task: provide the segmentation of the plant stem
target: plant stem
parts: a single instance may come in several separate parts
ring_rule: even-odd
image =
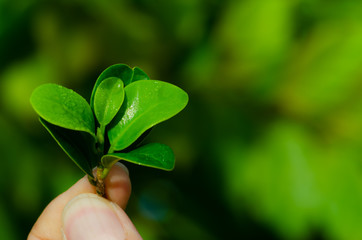
[[[104,197],[105,197],[105,186],[104,179],[102,177],[103,170],[103,166],[98,166],[97,170],[96,179],[96,191],[99,196]]]
[[[111,146],[108,151],[108,154],[115,152],[114,151],[112,147],[113,146]]]
[[[101,125],[97,130],[97,141],[99,145],[98,146],[98,151],[100,156],[102,156],[104,153],[104,138],[105,130],[105,126]]]
[[[105,197],[105,195],[104,170],[105,170],[103,165],[102,164],[101,159],[104,154],[104,141],[105,127],[106,126],[102,125],[98,128],[97,129],[97,140],[98,144],[97,151],[98,149],[99,166],[98,164],[95,180],[96,191],[99,196]]]

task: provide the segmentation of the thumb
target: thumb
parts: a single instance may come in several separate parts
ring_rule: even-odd
[[[134,240],[142,239],[125,212],[117,205],[109,201],[94,194],[87,193],[85,194],[81,194],[69,201],[63,211],[62,219],[64,239],[69,240],[87,240],[91,239],[100,240],[119,240],[123,239]]]

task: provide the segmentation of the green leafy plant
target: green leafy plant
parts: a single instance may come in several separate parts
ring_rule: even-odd
[[[150,131],[153,126],[172,117],[178,113],[187,105],[188,99],[187,93],[176,86],[162,81],[152,80],[138,67],[131,68],[124,64],[117,64],[109,67],[101,73],[95,84],[91,95],[90,104],[81,96],[72,90],[56,84],[44,84],[34,90],[30,99],[32,106],[39,116],[39,120],[60,146],[75,163],[78,167],[86,173],[91,183],[97,187],[97,193],[104,196],[104,180],[112,166],[119,160],[124,160],[137,164],[169,171],[174,168],[175,158],[172,150],[169,146],[159,143],[152,143],[141,146],[138,145]],[[96,177],[91,171],[97,166]]]

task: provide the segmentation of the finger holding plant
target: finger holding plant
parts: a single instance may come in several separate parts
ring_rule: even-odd
[[[34,90],[30,100],[33,107],[39,116],[40,121],[60,146],[82,171],[86,173],[91,183],[96,186],[98,195],[104,196],[104,180],[112,166],[119,160],[123,160],[137,164],[169,171],[174,168],[175,158],[172,150],[169,146],[159,143],[152,143],[141,146],[139,144],[153,126],[172,117],[178,113],[187,105],[188,99],[187,93],[175,85],[157,80],[152,80],[138,67],[131,68],[124,64],[117,64],[109,67],[101,73],[95,84],[91,95],[90,104],[81,96],[72,90],[56,84],[44,84]],[[92,169],[97,167],[97,175],[93,176]]]

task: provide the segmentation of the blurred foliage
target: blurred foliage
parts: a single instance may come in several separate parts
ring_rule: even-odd
[[[38,216],[50,200],[72,185],[82,174],[60,149],[41,126],[29,103],[30,94],[35,87],[46,82],[58,83],[75,90],[89,100],[92,86],[102,70],[114,63],[124,63],[144,69],[152,78],[171,82],[186,90],[190,96],[190,103],[184,112],[153,130],[147,141],[168,143],[174,150],[177,158],[175,171],[167,173],[128,164],[133,185],[133,193],[127,211],[144,239],[362,239],[362,94],[362,2],[356,0],[336,1],[314,0],[242,1],[200,0],[151,1],[143,0],[44,1],[40,0],[18,1],[0,0],[0,144],[2,167],[0,178],[2,193],[0,204],[0,231],[3,239],[24,239]]]

